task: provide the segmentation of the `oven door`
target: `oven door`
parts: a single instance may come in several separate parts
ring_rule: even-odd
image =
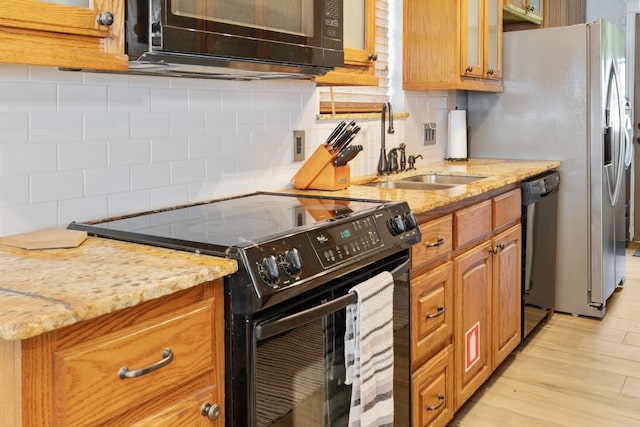
[[[348,292],[352,287],[384,271],[390,271],[394,278],[394,385],[395,425],[409,425],[409,389],[410,380],[409,357],[409,258],[407,252],[402,256],[393,258],[367,266],[332,283],[322,293],[304,301],[281,304],[282,308],[254,323],[254,366],[253,375],[254,421],[251,425],[260,426],[347,426],[351,399],[351,387],[344,384],[345,374],[344,355],[345,307],[356,300],[355,294]]]

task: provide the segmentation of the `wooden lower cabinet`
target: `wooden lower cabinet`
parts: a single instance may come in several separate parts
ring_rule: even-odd
[[[193,288],[41,335],[21,342],[13,363],[22,380],[15,387],[21,391],[12,395],[12,407],[21,409],[20,421],[14,425],[61,426],[111,426],[116,425],[139,426],[224,426],[224,317],[223,284],[221,280],[202,284]],[[211,409],[203,416],[202,407]],[[8,397],[3,389],[3,399]]]
[[[412,427],[424,427],[429,426],[438,427],[445,426],[453,417],[455,410],[454,406],[453,349],[453,345],[448,345],[434,356],[414,373],[412,377],[412,398],[413,402],[412,413]]]
[[[492,371],[491,350],[491,305],[492,301],[491,288],[492,269],[491,246],[491,241],[487,241],[454,258],[455,292],[454,304],[455,310],[455,325],[454,334],[455,356],[455,394],[456,398],[455,409],[459,408],[479,387],[490,375]]]
[[[444,426],[453,418],[454,414],[480,387],[521,341],[521,195],[519,184],[470,203],[462,203],[438,216],[421,223],[422,243],[412,247],[411,312],[412,399],[412,426]]]
[[[495,252],[493,256],[493,288],[492,315],[493,369],[503,362],[506,358],[517,346],[521,341],[521,225],[519,223],[493,238]]]

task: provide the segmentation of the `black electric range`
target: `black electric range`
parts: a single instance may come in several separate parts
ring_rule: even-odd
[[[252,194],[83,223],[73,222],[67,228],[86,231],[92,235],[236,259],[239,265],[239,272],[231,279],[232,307],[235,312],[254,312],[296,296],[316,286],[319,278],[326,280],[339,274],[342,267],[367,260],[369,263],[420,241],[420,232],[415,218],[406,202],[397,202],[300,195],[285,193],[256,192]]]

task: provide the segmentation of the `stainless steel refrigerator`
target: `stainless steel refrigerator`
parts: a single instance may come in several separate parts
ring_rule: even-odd
[[[628,135],[625,129],[624,58],[625,52],[624,34],[616,25],[603,20],[592,23],[563,27],[503,33],[503,76],[504,92],[499,94],[468,93],[469,150],[471,157],[560,160],[561,183],[558,205],[555,311],[602,318],[606,310],[606,302],[617,286],[624,284],[626,237],[624,203],[624,171],[630,160]]]

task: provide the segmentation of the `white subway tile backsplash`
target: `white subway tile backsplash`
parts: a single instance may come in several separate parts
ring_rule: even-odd
[[[107,112],[107,88],[103,86],[73,85],[59,85],[58,90],[58,111],[65,112]]]
[[[19,175],[0,175],[0,208],[14,206],[29,204],[29,177],[26,173]]]
[[[0,113],[9,112],[9,113],[22,112],[32,113],[37,112],[56,112],[57,89],[56,84],[19,82],[9,81],[0,81]]]
[[[65,227],[72,222],[80,222],[93,220],[104,219],[108,217],[108,205],[106,196],[97,196],[95,197],[86,197],[75,199],[59,201],[58,206],[58,210],[59,226]]]
[[[0,113],[0,144],[5,143],[11,143],[28,142],[28,113]]]
[[[73,112],[71,113],[32,113],[29,117],[29,138],[30,142],[50,142],[77,141],[82,141],[83,135],[83,115],[79,112]]]
[[[113,73],[65,72],[55,68],[0,64],[0,236],[54,226],[66,226],[72,219],[80,221],[134,213],[174,205],[236,195],[260,190],[275,191],[291,187],[290,180],[303,163],[292,161],[291,144],[293,130],[305,130],[306,150],[309,156],[336,125],[339,120],[317,121],[318,92],[313,82],[297,80],[254,81],[248,82],[130,75]],[[418,133],[421,123],[432,115],[445,130],[449,94],[445,91],[432,92],[404,92],[410,118],[396,121],[396,134],[388,138],[388,148],[405,141],[408,153],[436,157],[444,150],[439,142],[436,147],[422,147]],[[375,173],[380,143],[379,119],[357,119],[363,128],[355,142],[366,147],[352,164],[352,177]],[[446,139],[446,133],[440,133],[439,141]]]
[[[179,88],[151,88],[151,112],[184,112],[188,111],[188,90]]]
[[[46,203],[37,203],[25,205],[14,206],[10,208],[0,208],[0,235],[5,236],[33,231],[36,230],[57,227],[58,223],[57,206],[57,202],[50,202]]]
[[[54,144],[38,144],[26,143],[10,144],[0,144],[0,175],[5,176],[7,175],[52,172],[57,170],[57,146]]]
[[[196,136],[205,134],[205,114],[198,112],[172,112],[170,115],[170,135],[175,136],[183,135],[186,136]]]
[[[84,113],[84,137],[87,141],[99,139],[101,140],[108,139],[121,139],[129,137],[130,129],[130,116],[128,112],[103,112],[99,113]]]
[[[175,160],[186,160],[188,157],[188,137],[156,137],[152,138],[151,147],[151,159],[153,163],[168,162]]]
[[[166,186],[170,184],[170,166],[168,162],[167,163],[151,164],[135,164],[131,166],[131,188],[134,190],[149,189]]]
[[[188,184],[192,182],[197,182],[205,180],[205,159],[193,159],[195,160],[173,161],[171,163],[171,184]]]
[[[150,190],[142,190],[138,191],[131,191],[115,194],[108,195],[108,217],[123,215],[147,211],[151,209],[150,196]]]
[[[100,142],[59,143],[58,147],[58,169],[62,171],[64,170],[83,169],[102,168],[107,165],[107,144],[105,140]]]
[[[97,196],[105,196],[111,194],[125,192],[130,189],[131,181],[130,166],[118,166],[107,168],[95,168],[84,171],[84,195],[88,197]]]
[[[159,209],[179,205],[187,204],[188,200],[188,186],[186,185],[166,187],[151,190],[151,209]]]
[[[108,111],[113,112],[149,112],[151,103],[151,93],[150,89],[145,87],[110,86],[107,88],[108,104]]]
[[[83,186],[83,176],[82,171],[65,171],[67,172],[41,173],[31,175],[31,198],[30,202],[34,204],[38,203],[56,201],[77,198],[84,196]]]
[[[156,113],[141,112],[137,113],[131,113],[130,122],[130,135],[135,138],[144,137],[162,137],[170,134],[170,115],[168,112],[162,113]]]
[[[151,161],[151,140],[142,138],[142,139],[111,140],[108,144],[108,162],[109,166],[119,166],[140,163],[147,163]]]

